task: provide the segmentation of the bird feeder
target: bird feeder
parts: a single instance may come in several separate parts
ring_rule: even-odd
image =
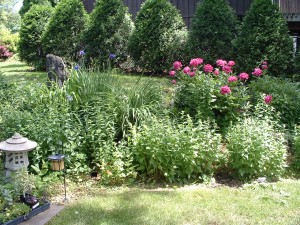
[[[37,144],[36,142],[29,140],[18,133],[15,133],[12,137],[0,143],[0,151],[4,151],[6,153],[5,168],[9,170],[8,171],[7,175],[9,175],[11,171],[15,171],[19,170],[24,167],[26,167],[26,169],[29,164],[28,157],[28,152],[36,148]]]
[[[65,170],[64,169],[64,161],[65,155],[61,154],[56,154],[49,156],[48,159],[51,160],[51,166],[52,170],[57,171]]]

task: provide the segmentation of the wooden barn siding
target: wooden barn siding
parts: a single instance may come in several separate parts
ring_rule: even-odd
[[[202,0],[170,0],[171,3],[179,9],[187,26],[190,26],[192,18],[195,12],[197,3]],[[274,1],[279,2],[281,10],[284,14],[296,13],[300,14],[300,0],[276,0]],[[249,8],[251,3],[254,0],[227,0],[232,7],[236,12],[237,16],[243,16]],[[124,4],[129,7],[129,11],[133,16],[134,19],[137,13],[140,9],[141,5],[145,0],[123,0]],[[84,5],[88,13],[90,13],[94,7],[95,0],[83,0]]]
[[[279,7],[280,5],[281,12],[289,14],[290,13],[295,13],[300,14],[300,0],[280,0],[279,3]]]

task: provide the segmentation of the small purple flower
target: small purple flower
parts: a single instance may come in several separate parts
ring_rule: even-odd
[[[116,55],[112,53],[110,53],[109,58],[111,59],[115,59],[116,57]]]
[[[76,65],[74,66],[74,70],[78,71],[80,68],[80,66]]]
[[[79,51],[79,56],[84,56],[85,55],[85,51],[84,50],[80,50],[82,51]]]

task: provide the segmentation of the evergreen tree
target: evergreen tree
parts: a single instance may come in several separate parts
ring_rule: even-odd
[[[178,10],[167,0],[146,0],[142,5],[140,10],[137,15],[135,23],[135,28],[132,35],[129,40],[129,52],[137,66],[148,71],[156,72],[160,72],[170,68],[170,66],[175,60],[179,60],[183,57],[184,47],[187,34],[186,27]]]
[[[23,16],[32,6],[37,4],[42,5],[50,5],[51,3],[51,6],[55,7],[55,6],[58,2],[60,0],[23,0],[23,4],[19,12],[19,13],[23,18]]]
[[[244,19],[238,36],[234,43],[237,63],[239,69],[250,73],[255,67],[257,67],[264,61],[268,61],[269,71],[270,75],[276,76],[287,73],[292,66],[293,53],[292,52],[293,46],[292,39],[289,35],[287,24],[279,10],[278,5],[271,0],[254,0],[251,5]]]
[[[235,37],[237,32],[238,22],[237,16],[236,16],[234,11],[231,7],[226,0],[203,0],[198,3],[196,10],[195,15],[192,20],[192,23],[187,43],[188,54],[191,58],[196,57],[202,57],[206,62],[210,63],[214,63],[218,59],[226,59],[228,60],[232,58],[232,41]]]
[[[33,5],[30,9],[24,16],[22,20],[20,32],[19,53],[20,59],[24,61],[30,65],[32,65],[37,69],[45,69],[45,55],[42,49],[41,38],[47,24],[53,12],[53,7],[45,5]]]
[[[55,9],[53,16],[51,18],[46,30],[43,35],[42,40],[42,44],[44,52],[47,54],[51,53],[65,58],[66,60],[73,61],[78,59],[78,53],[82,47],[80,40],[83,31],[87,20],[87,15],[84,8],[83,4],[81,0],[63,0],[58,3]]]
[[[114,62],[120,63],[127,59],[127,47],[128,39],[132,31],[133,27],[133,23],[128,13],[128,10],[125,6],[121,0],[98,0],[93,11],[91,15],[89,24],[87,29],[84,33],[83,38],[83,42],[85,43],[86,57],[89,63],[93,62],[94,64],[98,64],[98,66],[102,66],[110,58],[114,58]]]

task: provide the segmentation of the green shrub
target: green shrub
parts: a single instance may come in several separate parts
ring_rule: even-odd
[[[152,116],[142,122],[141,126],[132,128],[131,146],[134,159],[134,164],[138,173],[144,178],[149,178],[158,181],[161,179],[166,179],[170,182],[179,181],[186,181],[190,179],[204,179],[211,176],[215,171],[220,148],[221,136],[215,133],[209,124],[200,121],[194,124],[189,116],[182,118],[183,123],[178,123],[171,121],[168,117],[160,118]]]
[[[20,16],[22,17],[30,10],[32,6],[37,5],[43,5],[52,6],[54,7],[57,3],[60,0],[23,0],[23,3],[21,9],[19,11]]]
[[[293,143],[294,162],[293,163],[298,170],[300,169],[300,126],[297,126],[295,129],[295,133]]]
[[[187,43],[188,52],[190,57],[196,57],[200,56],[206,59],[206,63],[214,63],[214,60],[220,58],[228,60],[232,58],[232,40],[236,37],[237,31],[238,21],[234,11],[230,6],[227,1],[223,0],[205,0],[200,2],[197,6],[195,15],[192,20],[192,23]]]
[[[126,60],[128,55],[127,50],[128,40],[133,28],[133,23],[128,13],[128,9],[124,5],[121,0],[113,0],[109,1],[103,0],[98,0],[93,11],[92,12],[88,27],[84,34],[83,40],[85,44],[86,56],[90,64],[93,63],[94,65],[101,66],[104,64],[106,64],[109,58],[113,59],[113,62],[118,65]]]
[[[7,47],[10,52],[17,53],[17,47],[19,39],[19,34],[17,33],[11,33],[8,29],[0,27],[0,45],[3,45]]]
[[[45,69],[46,59],[46,54],[43,52],[41,40],[42,35],[46,28],[46,26],[53,12],[53,8],[51,6],[39,5],[33,5],[30,9],[24,16],[22,20],[20,32],[19,53],[20,59],[33,66],[38,70]]]
[[[268,61],[269,67],[269,74],[273,76],[279,76],[288,73],[292,66],[292,61],[293,57],[292,52],[293,48],[292,39],[289,35],[287,24],[279,10],[278,5],[269,0],[254,0],[244,19],[234,45],[237,64],[240,69],[244,71],[251,72],[254,68],[259,66],[262,61]]]
[[[152,71],[161,72],[167,68],[172,62],[183,57],[183,52],[187,34],[185,25],[181,16],[177,9],[167,0],[147,0],[142,4],[141,9],[138,13],[135,22],[135,28],[132,35],[129,40],[129,52],[137,66],[146,70],[147,71]]]
[[[236,176],[244,180],[256,178],[260,176],[264,176],[270,178],[276,178],[281,175],[284,169],[287,149],[286,141],[281,130],[277,129],[277,124],[267,115],[263,115],[264,109],[258,108],[258,112],[256,117],[245,118],[238,123],[229,127],[226,137],[227,147],[229,154],[228,165],[233,171]],[[265,107],[272,107],[265,104]]]
[[[287,80],[282,79],[269,76],[265,76],[261,78],[253,81],[249,84],[250,93],[251,92],[253,97],[254,103],[257,102],[261,95],[261,94],[272,95],[272,100],[271,105],[275,108],[277,112],[279,112],[281,117],[280,119],[283,124],[285,124],[288,129],[293,130],[295,125],[300,122],[300,88],[299,84],[291,82]]]
[[[84,8],[82,1],[78,0],[61,0],[55,8],[55,12],[51,18],[42,38],[42,44],[45,54],[49,54],[49,53],[60,56],[64,58],[68,61],[77,61],[78,57],[78,53],[81,48],[80,38],[85,27],[87,19],[87,15]]]

